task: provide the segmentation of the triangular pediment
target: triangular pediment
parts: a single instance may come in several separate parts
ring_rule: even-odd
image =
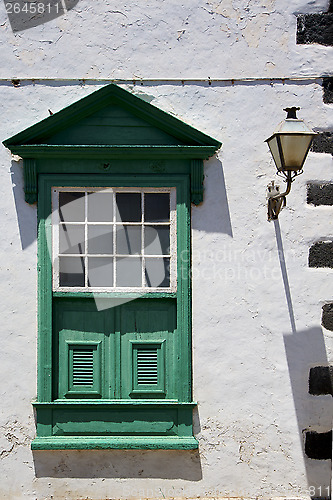
[[[80,145],[91,146],[98,145],[107,146],[212,146],[216,150],[222,144],[180,120],[114,84],[110,84],[28,128],[3,142],[10,149],[14,149],[18,145],[48,145],[52,146],[63,145],[67,146]]]

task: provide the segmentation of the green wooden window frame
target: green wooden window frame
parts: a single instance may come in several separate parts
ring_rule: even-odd
[[[38,387],[37,401],[33,403],[36,410],[37,436],[32,443],[32,449],[105,449],[109,448],[166,449],[194,449],[199,445],[193,435],[192,413],[196,403],[192,401],[191,338],[190,227],[191,202],[197,205],[203,201],[203,161],[220,149],[221,143],[112,83],[6,140],[3,144],[22,158],[25,198],[28,203],[38,202]],[[121,292],[117,291],[99,292],[100,301],[128,301],[116,307],[107,307],[99,315],[94,302],[96,292],[85,291],[52,290],[52,261],[48,243],[51,239],[52,187],[116,187],[177,188],[177,287],[172,291]]]
[[[122,176],[99,175],[97,180],[91,175],[40,175],[39,182],[38,224],[39,280],[39,331],[44,333],[39,335],[38,378],[38,400],[34,405],[37,410],[37,436],[32,445],[34,449],[122,447],[155,448],[196,448],[197,443],[192,433],[192,411],[193,407],[191,381],[191,323],[189,259],[177,259],[178,292],[148,292],[144,294],[112,292],[99,294],[101,299],[120,298],[130,299],[123,314],[129,326],[122,327],[121,306],[104,311],[106,325],[115,324],[111,349],[119,350],[126,328],[132,332],[131,321],[134,314],[143,316],[148,306],[157,317],[163,314],[169,319],[174,313],[177,337],[172,345],[168,336],[171,332],[163,332],[148,339],[141,340],[142,333],[134,334],[127,342],[122,359],[114,362],[114,385],[122,385],[112,393],[105,393],[103,368],[99,368],[101,375],[91,386],[72,387],[70,372],[70,352],[73,346],[95,346],[95,365],[100,366],[107,347],[89,335],[85,341],[79,333],[76,339],[65,337],[65,344],[69,354],[62,354],[64,346],[55,347],[54,328],[57,321],[57,306],[63,318],[67,308],[71,313],[80,306],[86,310],[89,301],[91,308],[96,292],[59,292],[52,290],[52,262],[48,243],[52,230],[50,219],[52,186],[97,186],[175,187],[177,195],[177,240],[178,256],[186,249],[186,256],[190,250],[190,187],[187,175]],[[135,380],[135,353],[144,346],[154,347],[157,351],[158,379],[157,384],[138,384]],[[60,391],[53,389],[57,386],[56,355],[57,348],[60,352],[60,364],[69,367],[60,376]],[[135,415],[136,425],[126,423],[129,414]],[[125,435],[118,430],[122,420]],[[168,430],[173,424],[176,429],[170,434]],[[66,304],[65,309],[59,305],[62,301]],[[119,414],[119,404],[122,410]]]

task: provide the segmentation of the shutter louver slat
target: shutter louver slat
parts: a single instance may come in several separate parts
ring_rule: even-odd
[[[141,348],[137,350],[137,381],[138,385],[147,385],[145,384],[153,385],[157,385],[158,381],[158,369],[157,348]]]
[[[73,386],[93,386],[94,379],[93,374],[93,356],[94,352],[93,349],[73,349]]]

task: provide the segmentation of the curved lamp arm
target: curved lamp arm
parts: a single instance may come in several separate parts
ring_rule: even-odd
[[[268,201],[268,221],[274,220],[278,219],[278,216],[281,210],[286,204],[286,196],[290,193],[291,185],[293,181],[292,172],[288,171],[286,175],[286,179],[287,185],[286,191],[277,195],[269,196]]]

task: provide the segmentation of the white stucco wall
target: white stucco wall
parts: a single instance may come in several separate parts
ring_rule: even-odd
[[[267,77],[330,74],[331,64],[324,56],[325,50],[321,47],[302,47],[295,45],[296,14],[300,13],[319,12],[327,10],[329,0],[295,0],[291,2],[284,0],[188,0],[177,2],[146,0],[142,2],[129,2],[125,0],[98,2],[80,0],[73,10],[49,23],[12,35],[4,4],[0,5],[0,18],[2,62],[0,76],[6,78],[11,77],[106,78],[202,78],[207,77],[216,78]]]
[[[199,452],[161,451],[87,451],[31,452],[30,446],[35,430],[31,401],[36,397],[36,208],[24,202],[22,168],[4,147],[0,148],[1,333],[0,370],[1,376],[0,499],[71,499],[205,497],[309,497],[309,486],[328,488],[331,462],[305,459],[302,430],[331,430],[331,396],[309,396],[308,375],[310,367],[333,362],[332,333],[320,327],[322,304],[333,300],[332,269],[308,269],[308,252],[312,242],[333,237],[333,207],[311,207],[306,204],[306,182],[313,180],[323,181],[332,179],[332,155],[310,153],[302,176],[296,179],[278,223],[266,222],[266,185],[277,176],[265,140],[284,117],[283,107],[295,105],[301,107],[300,117],[316,129],[333,128],[332,106],[323,104],[320,75],[330,72],[333,48],[295,45],[295,13],[319,12],[327,8],[328,1],[252,1],[194,2],[175,3],[147,1],[144,5],[122,2],[116,5],[109,1],[92,4],[81,0],[72,12],[47,24],[12,35],[4,9],[0,5],[0,44],[2,59],[0,71],[1,141],[47,116],[49,108],[54,112],[100,88],[110,78],[128,79],[123,87],[145,97],[154,104],[224,143],[218,155],[206,162],[204,203],[192,209],[193,247],[193,393],[199,407],[194,416],[195,431],[200,443]],[[131,78],[179,80],[131,85]],[[224,80],[212,83],[187,81],[192,78],[205,79],[209,77]],[[10,82],[11,77],[25,78],[16,89]],[[97,78],[80,86],[77,78]],[[288,78],[285,82],[268,80],[274,77]]]

